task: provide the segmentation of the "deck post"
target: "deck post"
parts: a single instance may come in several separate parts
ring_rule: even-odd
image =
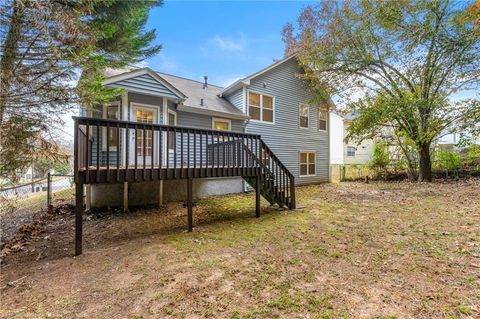
[[[255,192],[256,196],[255,201],[256,199],[255,215],[257,218],[260,217],[260,177],[258,174],[256,177],[255,188]]]
[[[163,204],[164,194],[163,188],[164,190],[163,180],[160,180],[159,185],[159,206],[160,208]]]
[[[85,203],[86,209],[87,211],[91,209],[91,186],[92,185],[88,184],[86,186],[86,198]]]
[[[188,228],[188,232],[192,232],[193,230],[193,179],[188,177],[187,182],[187,210]]]
[[[128,211],[128,204],[129,206],[128,199],[128,182],[124,182],[123,193],[123,210],[124,212]]]
[[[83,183],[78,182],[76,183],[75,202],[76,205],[75,210],[75,256],[82,254],[82,243],[83,221],[83,191],[84,193]]]

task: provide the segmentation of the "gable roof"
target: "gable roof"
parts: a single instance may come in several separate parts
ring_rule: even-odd
[[[187,112],[220,116],[231,118],[246,119],[250,117],[245,114],[234,106],[227,100],[219,96],[220,92],[224,89],[222,87],[210,84],[205,88],[203,82],[154,71],[149,68],[143,68],[128,67],[120,69],[106,69],[103,73],[106,78],[104,84],[109,86],[124,87],[135,92],[145,93],[144,85],[148,86],[148,88],[153,89],[160,95],[170,97],[177,101],[179,110]],[[150,79],[153,79],[174,94],[174,96],[168,96],[169,92],[158,86],[152,88]],[[137,80],[143,80],[142,85],[131,82],[134,78]]]
[[[235,107],[227,100],[219,96],[224,87],[208,84],[206,88],[203,88],[204,84],[203,82],[197,81],[163,73],[157,73],[163,78],[183,92],[185,92],[187,96],[178,107],[179,110],[188,111],[196,113],[207,113],[213,115],[223,116],[227,115],[230,117],[245,119],[250,118]],[[201,102],[203,98],[203,106]]]
[[[123,69],[127,72],[118,73],[106,78],[103,85],[115,87],[126,87],[131,91],[142,93],[156,93],[159,95],[166,96],[180,100],[184,100],[187,96],[180,90],[160,76],[155,72],[149,68],[141,68],[137,69]],[[134,79],[135,79],[141,83],[136,83]]]
[[[276,62],[264,68],[259,71],[252,74],[235,82],[223,89],[221,93],[220,92],[220,96],[224,96],[229,94],[230,93],[239,89],[244,85],[248,85],[250,84],[250,80],[276,67],[284,63],[297,56],[298,54],[299,53],[295,52]]]

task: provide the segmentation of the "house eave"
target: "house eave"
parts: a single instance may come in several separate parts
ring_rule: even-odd
[[[243,114],[238,114],[207,109],[198,107],[181,104],[177,105],[177,110],[180,111],[198,114],[200,114],[212,116],[216,116],[224,118],[232,119],[247,120],[251,118],[247,115]]]
[[[284,58],[266,67],[261,70],[250,75],[244,78],[239,80],[228,86],[220,93],[220,96],[223,96],[227,95],[232,92],[245,85],[250,85],[250,80],[284,63],[297,56],[298,54],[299,53],[295,52]]]
[[[104,80],[104,85],[112,87],[117,82],[124,80],[142,75],[147,74],[151,76],[162,84],[166,87],[177,96],[179,101],[184,100],[188,97],[182,92],[163,78],[156,72],[155,72],[149,68],[140,68],[135,70],[119,74],[109,77]]]

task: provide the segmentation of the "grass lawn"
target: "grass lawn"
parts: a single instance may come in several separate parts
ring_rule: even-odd
[[[321,318],[480,318],[480,179],[471,179],[459,182],[426,184],[404,183],[347,183],[302,187],[298,188],[297,200],[304,208],[297,211],[278,211],[265,208],[261,218],[254,218],[254,194],[247,194],[201,199],[194,208],[194,233],[186,233],[186,209],[178,202],[159,209],[144,209],[126,213],[87,215],[84,227],[84,254],[73,259],[73,215],[61,216],[47,220],[43,234],[31,240],[24,251],[7,256],[2,266],[1,279],[2,318]]]

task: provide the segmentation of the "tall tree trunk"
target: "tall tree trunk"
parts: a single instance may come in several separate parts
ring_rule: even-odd
[[[5,109],[7,102],[8,94],[13,76],[13,71],[15,64],[15,60],[18,52],[18,45],[21,35],[21,24],[24,12],[23,4],[13,1],[13,5],[11,17],[8,23],[8,32],[3,45],[3,51],[1,52],[0,69],[0,124],[3,124]]]
[[[431,162],[430,149],[430,145],[429,143],[427,144],[423,144],[419,146],[419,155],[420,159],[419,164],[419,176],[418,180],[421,182],[431,182],[432,180],[432,169]]]

